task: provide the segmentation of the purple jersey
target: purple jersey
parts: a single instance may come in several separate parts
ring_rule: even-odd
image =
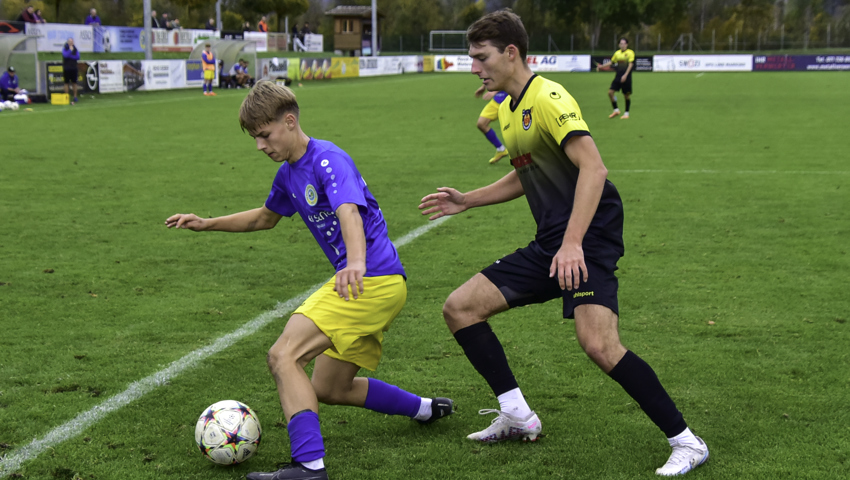
[[[370,277],[399,274],[405,276],[405,272],[399,258],[395,247],[389,239],[386,222],[378,205],[349,155],[331,142],[310,138],[306,152],[302,158],[292,164],[284,162],[278,171],[265,205],[269,209],[281,215],[289,217],[298,212],[337,271],[347,266],[346,250],[339,220],[335,213],[339,206],[346,203],[357,204],[363,221],[366,241],[366,276]]]

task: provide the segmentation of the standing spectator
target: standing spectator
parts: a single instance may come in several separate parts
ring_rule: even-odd
[[[34,14],[34,6],[27,6],[21,13],[16,21],[22,22],[29,23],[37,23]]]
[[[265,33],[268,32],[268,27],[266,21],[266,16],[262,16],[260,21],[258,22],[258,26],[257,31]]]
[[[43,18],[41,9],[37,9],[34,13],[33,16],[34,14],[35,23],[47,23],[45,19]]]
[[[18,86],[18,79],[16,75],[16,71],[13,66],[9,66],[7,70],[0,78],[0,101],[12,100],[16,94],[18,94],[21,90]]]
[[[168,17],[168,13],[163,13],[162,15],[162,19],[160,23],[160,28],[165,28],[169,30],[173,29],[171,28],[171,22]]]
[[[89,14],[86,18],[84,23],[86,24],[84,25],[95,25],[99,26],[101,25],[101,21],[99,17],[95,8],[91,8]]]
[[[297,23],[293,23],[292,27],[291,28],[291,40],[290,40],[293,46],[293,51],[295,52],[299,51],[298,47],[301,42],[297,41],[299,32],[298,28]]]
[[[252,31],[251,27],[250,22],[246,21],[243,25],[243,33]]]
[[[305,22],[303,28],[302,28],[300,33],[302,42],[304,41],[305,35],[310,34],[312,34],[312,32],[309,25],[309,22]]]
[[[212,17],[210,18],[209,18],[205,26],[205,29],[214,31],[217,30],[215,22],[215,21]]]
[[[213,91],[213,81],[215,76],[216,62],[215,57],[211,49],[211,44],[206,42],[204,51],[202,53],[202,64],[204,76],[204,84],[203,88],[205,96],[213,96],[217,95]]]
[[[151,28],[162,28],[160,22],[157,17],[157,13],[154,9],[151,12]]]
[[[79,50],[75,47],[73,38],[69,38],[63,47],[63,67],[64,89],[65,95],[69,94],[69,85],[73,85],[73,96],[72,105],[78,101],[78,61],[80,58]]]
[[[180,24],[179,18],[175,18],[171,23],[172,29],[182,29],[182,27]]]

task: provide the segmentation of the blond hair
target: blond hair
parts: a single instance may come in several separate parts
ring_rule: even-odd
[[[267,80],[260,80],[249,93],[242,103],[239,114],[239,119],[242,130],[251,133],[257,132],[264,125],[280,120],[288,113],[293,113],[298,119],[300,112],[294,92],[288,88]]]

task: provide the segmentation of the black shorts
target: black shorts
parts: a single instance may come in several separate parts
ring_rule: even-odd
[[[78,77],[78,69],[72,70],[63,70],[64,84],[73,84],[77,83]]]
[[[579,288],[572,290],[562,290],[556,277],[549,278],[549,271],[553,257],[545,252],[536,242],[532,242],[529,246],[519,249],[490,265],[480,272],[498,288],[511,308],[532,304],[543,303],[559,297],[563,298],[563,318],[574,318],[574,310],[576,306],[586,304],[603,305],[618,315],[618,280],[614,273],[617,269],[616,261],[604,260],[598,261],[585,255],[585,262],[588,269],[588,282],[581,281]]]
[[[618,74],[611,83],[610,90],[617,91],[621,91],[625,94],[632,94],[632,76],[630,73],[628,76],[626,82],[621,82],[622,74]]]

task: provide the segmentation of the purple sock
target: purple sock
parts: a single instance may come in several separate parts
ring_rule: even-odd
[[[498,149],[502,147],[502,144],[498,138],[498,137],[495,131],[491,128],[486,134],[485,132],[485,137]]]
[[[287,427],[289,433],[291,448],[291,456],[294,461],[301,463],[317,460],[325,456],[323,441],[320,431],[320,427],[317,413],[308,410],[297,414],[292,417]]]
[[[412,418],[418,414],[421,401],[420,397],[405,391],[397,387],[373,378],[368,378],[369,386],[364,407],[371,410],[381,413],[393,415],[403,415]]]

